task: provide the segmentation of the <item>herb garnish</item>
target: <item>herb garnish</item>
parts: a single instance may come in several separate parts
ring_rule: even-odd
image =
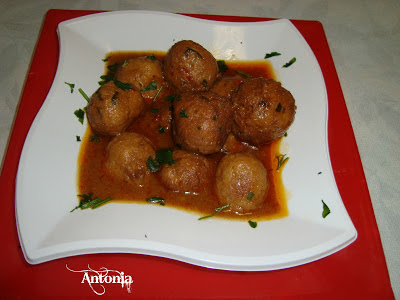
[[[282,66],[284,68],[286,68],[290,66],[295,62],[296,62],[296,58],[294,56],[290,61]]]
[[[220,73],[223,73],[229,69],[224,60],[218,60],[217,63],[219,70]]]
[[[243,71],[236,69],[235,68],[235,72],[236,72],[242,75],[248,77],[246,78],[251,78],[251,75],[250,75]]]
[[[264,60],[265,59],[267,59],[272,57],[282,55],[279,53],[274,51],[274,52],[269,53],[265,54]]]
[[[115,85],[122,90],[131,90],[133,87],[133,85],[129,83],[124,83],[115,79],[113,80]]]
[[[150,108],[150,112],[153,113],[158,113],[159,111],[159,109],[155,108]]]
[[[84,117],[85,113],[84,110],[80,109],[76,110],[74,112],[75,115],[78,119],[81,124],[83,124]]]
[[[257,222],[249,220],[248,223],[250,226],[250,227],[255,228],[257,227]]]
[[[100,141],[100,137],[94,134],[93,133],[90,137],[89,141],[95,142],[99,142]]]
[[[289,158],[290,157],[286,157],[285,158],[286,154],[282,155],[275,156],[275,157],[278,161],[277,169],[275,170],[279,170],[286,162]]]
[[[108,58],[102,59],[103,62],[107,62],[111,57],[111,56],[106,57]]]
[[[328,206],[327,206],[323,200],[321,200],[323,204],[323,208],[322,217],[325,218],[329,215],[331,211],[330,210]]]
[[[161,87],[156,94],[153,100],[153,102],[155,102],[160,93],[163,88],[163,86],[161,86]]]
[[[81,141],[81,137],[77,135],[76,137],[76,141],[79,142]]]
[[[166,101],[173,102],[174,100],[177,96],[175,93],[174,95],[172,95],[165,97],[164,101],[165,100]]]
[[[156,81],[152,81],[149,85],[144,88],[139,91],[142,91],[143,92],[157,89],[157,83]]]
[[[84,97],[87,102],[91,101],[90,100],[90,99],[86,94],[80,87],[78,90],[80,94]]]
[[[66,84],[70,87],[70,92],[73,93],[75,85],[76,84],[70,84],[72,83],[63,82]]]
[[[226,204],[226,205],[219,207],[215,208],[215,212],[213,214],[205,216],[198,218],[198,220],[201,220],[209,218],[215,216],[216,214],[229,207],[230,204]]]
[[[156,59],[155,55],[153,54],[145,57],[145,58],[151,59],[153,61],[157,60]]]
[[[117,70],[118,64],[119,63],[115,63],[114,65],[107,66],[108,70],[111,72],[115,72]]]
[[[165,205],[165,199],[164,199],[160,197],[153,197],[149,198],[146,198],[146,201],[152,203],[157,203],[163,206]]]
[[[250,191],[247,196],[247,200],[251,201],[254,196],[254,193],[251,191]]]
[[[126,67],[126,66],[130,63],[126,60],[125,59],[122,65],[122,68]]]
[[[94,209],[107,202],[113,199],[111,197],[104,199],[97,197],[93,199],[93,193],[89,193],[88,195],[85,194],[81,195],[77,195],[82,198],[80,201],[78,206],[76,206],[73,210],[69,211],[72,212],[77,209],[79,208],[82,209],[80,210],[89,208]]]
[[[167,127],[161,126],[159,124],[158,129],[158,130],[160,134],[164,134],[166,131]]]
[[[149,155],[147,162],[146,160],[146,164],[148,168],[150,171],[151,172],[156,173],[154,172],[158,172],[160,164],[157,160],[155,160],[150,156]]]
[[[187,115],[185,110],[183,109],[182,109],[179,114],[180,117],[183,117],[188,118],[188,115]]]
[[[150,155],[148,158],[146,162],[146,164],[149,170],[154,173],[159,171],[160,165],[165,164],[171,165],[175,163],[175,161],[173,158],[173,151],[174,150],[166,148],[168,149],[162,149],[156,150],[155,159],[153,159]]]

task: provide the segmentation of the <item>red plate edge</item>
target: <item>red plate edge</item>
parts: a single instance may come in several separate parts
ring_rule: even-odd
[[[90,267],[97,270],[103,266],[110,269],[119,270],[131,275],[134,281],[131,295],[124,288],[106,285],[106,294],[120,297],[162,297],[168,295],[175,298],[200,297],[224,297],[231,298],[254,297],[285,297],[330,298],[345,297],[394,299],[380,238],[366,181],[347,109],[327,40],[321,22],[315,21],[291,20],[302,34],[312,49],[319,63],[324,76],[329,100],[329,109],[328,134],[331,159],[336,181],[345,206],[358,232],[358,239],[346,248],[330,256],[309,264],[284,270],[261,272],[238,272],[214,270],[195,266],[172,260],[142,255],[120,254],[107,254],[85,255],[61,259],[33,266],[26,263],[19,245],[14,211],[15,181],[19,159],[25,139],[31,124],[47,95],[56,71],[58,59],[58,40],[56,29],[59,22],[100,11],[49,10],[45,18],[20,101],[5,155],[0,180],[0,187],[3,192],[3,203],[0,221],[0,238],[4,241],[0,251],[0,260],[4,270],[0,276],[0,294],[8,298],[56,296],[60,295],[85,297],[96,296],[87,284],[81,284],[83,275],[67,271],[66,264],[72,269],[81,270]],[[222,21],[249,22],[271,20],[270,18],[256,18],[252,17],[185,14],[192,17]]]

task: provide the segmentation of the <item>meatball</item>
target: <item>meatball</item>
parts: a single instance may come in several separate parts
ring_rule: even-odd
[[[184,40],[174,44],[167,53],[164,59],[163,69],[166,80],[174,86],[179,93],[194,91],[206,91],[210,89],[214,83],[219,72],[217,61],[210,52],[197,43],[189,40]]]
[[[129,90],[122,90],[115,85],[113,81],[110,81],[99,88],[91,97],[87,109],[87,116],[90,126],[97,135],[106,136],[113,136],[126,130],[131,123],[142,111],[144,107],[143,99],[139,92],[135,89]]]
[[[238,90],[239,86],[243,83],[243,79],[240,77],[224,77],[217,80],[214,85],[211,89],[210,91],[218,95],[226,97],[230,99],[231,99],[234,93]]]
[[[234,110],[234,118],[233,131],[237,137],[244,141],[257,146],[263,144],[268,143],[284,135],[294,120],[296,109],[295,100],[289,91],[282,87],[280,83],[272,79],[258,78],[252,78],[244,82],[232,99]]]
[[[166,84],[164,80],[162,70],[161,63],[152,56],[144,56],[131,59],[125,61],[123,65],[118,68],[116,72],[116,79],[124,83],[129,83],[133,85],[137,90],[141,91],[142,96],[146,100],[153,100],[160,90],[160,88],[164,87]]]
[[[232,122],[232,106],[230,102],[227,98],[219,96],[210,92],[198,92],[196,93],[186,93],[180,96],[174,101],[173,124],[173,136],[176,144],[186,150],[202,154],[211,154],[220,151],[224,144],[231,130]]]
[[[149,170],[146,163],[149,157],[155,158],[155,152],[153,147],[148,139],[142,135],[131,132],[126,132],[114,137],[107,146],[106,151],[107,156],[106,157],[105,168],[111,176],[129,182],[133,182],[140,183],[150,171]]]
[[[208,160],[203,156],[181,150],[175,150],[173,153],[173,157],[174,163],[170,165],[168,164],[164,165],[159,174],[162,183],[170,190],[183,193],[196,193],[200,192],[207,181],[209,177],[210,167]]]
[[[260,160],[250,154],[241,152],[242,153],[228,154],[222,158],[217,167],[216,176],[216,192],[220,202],[223,205],[229,204],[232,210],[239,213],[245,213],[257,209],[262,204],[265,199],[269,186],[267,179],[267,172],[264,166]]]

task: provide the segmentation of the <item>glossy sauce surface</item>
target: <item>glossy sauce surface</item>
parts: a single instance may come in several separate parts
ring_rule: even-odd
[[[183,194],[171,191],[164,187],[161,183],[157,173],[151,173],[140,186],[116,180],[105,173],[103,165],[106,159],[106,148],[111,138],[102,136],[98,141],[89,141],[93,133],[89,125],[82,140],[80,153],[78,161],[78,190],[80,195],[92,193],[96,197],[105,198],[112,197],[114,201],[130,203],[141,203],[147,205],[160,205],[150,203],[145,200],[154,197],[160,197],[164,199],[165,206],[181,209],[194,213],[199,217],[213,214],[216,208],[221,206],[215,192],[215,171],[219,161],[225,155],[225,151],[206,156],[212,166],[209,176],[209,182],[199,194]],[[288,215],[285,192],[281,177],[282,167],[277,170],[278,162],[276,156],[280,155],[279,150],[281,138],[270,144],[257,148],[241,142],[231,135],[225,145],[224,150],[231,152],[249,152],[261,160],[267,171],[270,186],[263,205],[255,211],[241,215],[225,209],[219,213],[215,217],[244,220],[263,220],[284,217]],[[159,97],[154,102],[147,102],[142,115],[132,123],[128,130],[142,134],[149,138],[153,143],[156,150],[166,148],[177,149],[173,142],[171,128],[169,120],[169,112],[173,102],[165,100],[165,95],[171,95],[175,92],[165,89],[163,98]],[[225,62],[229,68],[222,76],[235,76],[244,78],[248,75],[258,77],[274,78],[274,73],[270,64],[266,60],[257,62]],[[161,62],[165,53],[151,51],[153,52],[114,52],[106,55],[108,65],[121,64],[126,60],[134,57],[154,54]]]

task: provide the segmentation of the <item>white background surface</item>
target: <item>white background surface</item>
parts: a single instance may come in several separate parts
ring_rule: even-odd
[[[323,24],[333,57],[343,91],[362,161],[384,249],[393,289],[396,297],[400,299],[400,235],[397,231],[400,227],[400,165],[398,161],[400,154],[400,35],[400,2],[396,0],[367,0],[363,1],[349,0],[330,1],[326,0],[270,1],[209,0],[205,1],[192,0],[156,1],[100,1],[0,0],[0,159],[5,151],[12,124],[30,62],[45,14],[48,9],[77,9],[110,10],[140,9],[174,12],[231,15],[312,20],[318,20]]]

